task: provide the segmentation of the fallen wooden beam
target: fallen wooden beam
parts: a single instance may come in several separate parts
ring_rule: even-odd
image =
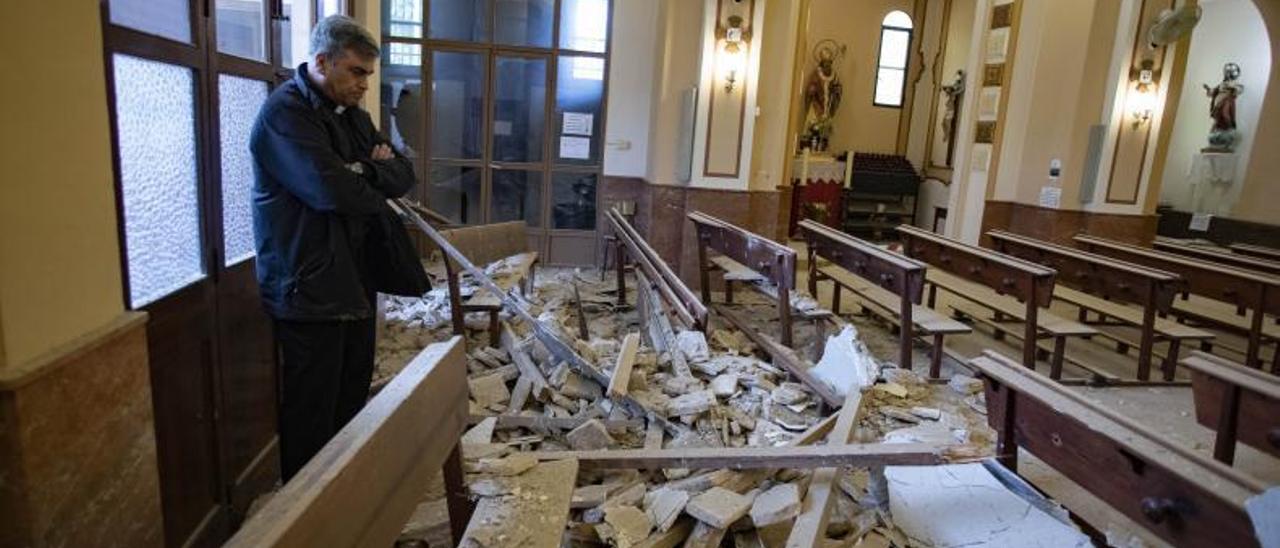
[[[399,214],[408,218],[435,243],[446,255],[457,263],[487,290],[500,300],[505,307],[531,326],[533,334],[544,346],[550,354],[563,362],[576,372],[604,387],[608,386],[608,376],[584,359],[552,330],[533,316],[523,302],[501,288],[486,274],[457,249],[433,227],[418,215],[405,199],[388,200],[388,204]],[[683,433],[687,428],[672,423],[659,413],[655,413],[633,397],[627,396],[619,400],[633,415],[645,416],[663,423],[664,427],[675,434]]]
[[[232,547],[391,546],[435,475],[444,467],[465,427],[467,403],[466,362],[462,339],[456,336],[446,343],[433,344],[421,352],[348,423],[225,544]]]
[[[681,321],[688,327],[695,329],[705,329],[708,311],[704,305],[627,221],[623,215],[611,208],[606,215],[613,228],[615,234],[639,268],[637,272],[643,272],[655,282],[661,295],[675,310]]]
[[[639,344],[639,336],[636,332],[624,336],[606,392],[608,397],[614,398],[626,395]]]
[[[644,322],[650,331],[650,337],[659,351],[666,351],[671,361],[672,368],[678,377],[692,377],[692,372],[683,353],[679,348],[674,331],[666,313],[666,308],[653,290],[653,282],[647,276],[640,272],[636,272],[637,286],[637,302],[643,301],[643,305],[639,307],[643,314]]]
[[[549,396],[551,390],[548,382],[545,377],[529,355],[524,346],[516,338],[515,334],[510,325],[502,321],[500,343],[503,349],[507,351],[513,362],[517,367],[522,377],[526,377],[530,379],[533,397],[539,399]]]
[[[825,536],[833,491],[836,487],[836,481],[841,470],[833,467],[825,467],[815,470],[801,508],[801,513],[797,516],[787,541],[787,546],[817,546]],[[828,438],[830,444],[842,445],[848,443],[854,431],[858,415],[861,409],[862,393],[856,386],[852,386],[839,412],[837,421]]]
[[[723,317],[743,333],[755,344],[771,356],[774,364],[782,368],[799,380],[818,395],[822,401],[832,408],[839,408],[843,403],[844,398],[838,394],[829,386],[812,375],[809,371],[803,360],[790,349],[783,346],[771,338],[753,329],[736,313],[726,307],[717,304],[713,307],[719,315]]]
[[[541,460],[577,459],[583,469],[698,469],[721,468],[737,469],[788,468],[809,469],[827,467],[881,465],[934,465],[948,463],[945,447],[929,444],[899,444],[862,444],[784,447],[690,448],[650,450],[570,451],[538,452],[527,453]]]
[[[553,430],[572,430],[593,419],[584,417],[556,417],[513,415],[469,415],[468,424],[477,424],[488,418],[496,419],[495,429],[508,429],[519,428]],[[646,423],[643,419],[607,420],[597,418],[609,431],[617,431],[644,428]]]

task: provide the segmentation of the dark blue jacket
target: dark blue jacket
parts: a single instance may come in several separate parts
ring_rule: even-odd
[[[373,285],[366,251],[384,237],[377,219],[391,212],[384,200],[403,196],[416,184],[411,162],[398,153],[393,160],[371,160],[372,147],[389,142],[377,132],[368,114],[359,108],[340,109],[308,79],[306,63],[297,68],[295,77],[274,90],[258,114],[249,142],[254,161],[253,216],[257,255],[256,264],[261,297],[268,312],[277,319],[302,320],[364,319],[373,315]]]

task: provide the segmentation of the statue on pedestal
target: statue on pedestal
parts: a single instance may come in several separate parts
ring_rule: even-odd
[[[1238,81],[1242,71],[1238,64],[1229,62],[1224,65],[1222,82],[1215,86],[1203,85],[1210,102],[1209,113],[1214,122],[1208,137],[1209,146],[1203,149],[1202,152],[1233,152],[1239,138],[1236,128],[1236,100],[1245,88]]]
[[[809,149],[817,152],[825,151],[832,127],[832,121],[841,99],[843,86],[836,71],[837,65],[844,55],[846,47],[828,38],[819,42],[814,49],[815,66],[806,83],[804,100],[806,112],[805,137]]]

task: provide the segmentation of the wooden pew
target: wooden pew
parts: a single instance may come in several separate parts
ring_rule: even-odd
[[[1244,353],[1246,366],[1261,368],[1260,351],[1264,338],[1275,340],[1274,329],[1270,326],[1264,335],[1265,314],[1280,314],[1280,277],[1272,276],[1184,256],[1131,245],[1102,238],[1081,234],[1073,239],[1086,250],[1150,267],[1177,273],[1186,280],[1189,292],[1212,300],[1204,305],[1175,303],[1174,312],[1178,315],[1246,332],[1248,336],[1248,346]],[[1238,313],[1242,315],[1247,311],[1253,311],[1252,317],[1245,322],[1244,318],[1236,318],[1215,309],[1213,301],[1220,301],[1236,307]],[[1280,375],[1280,351],[1273,358],[1272,372]]]
[[[810,294],[817,297],[817,282],[824,279],[833,281],[832,310],[839,314],[841,288],[846,288],[874,306],[869,308],[883,310],[890,319],[899,325],[899,363],[901,367],[912,369],[912,353],[913,329],[932,337],[933,344],[929,374],[934,378],[940,377],[944,335],[971,332],[970,327],[921,305],[927,265],[810,220],[804,220],[798,224],[808,248],[808,287]],[[819,257],[858,277],[852,281],[831,269],[818,267]]]
[[[705,304],[711,303],[709,271],[715,267],[725,272],[726,298],[731,303],[733,281],[752,281],[752,273],[775,286],[780,326],[780,342],[789,348],[793,343],[792,314],[792,292],[795,288],[796,252],[791,248],[704,213],[693,211],[686,216],[694,225],[698,240],[698,262],[702,299]],[[708,248],[716,251],[729,260],[713,258],[708,253]],[[824,313],[808,318],[817,321],[830,314]]]
[[[1196,352],[1180,363],[1191,370],[1197,422],[1216,431],[1214,458],[1228,464],[1233,463],[1236,442],[1240,441],[1270,455],[1280,457],[1280,379],[1259,372],[1210,354]]]
[[[1244,502],[1265,490],[1266,485],[1233,469],[1149,432],[1147,428],[1085,398],[1067,388],[1024,370],[1015,362],[990,350],[969,362],[984,377],[988,424],[997,431],[997,460],[1016,472],[1019,446],[1173,546],[1260,546]]]
[[[504,291],[519,286],[526,292],[531,291],[539,258],[537,253],[528,250],[526,225],[522,220],[502,223],[461,227],[444,230],[440,234],[452,244],[473,263],[483,265],[510,258],[515,264],[516,275],[501,280]],[[470,312],[487,312],[490,320],[489,331],[491,346],[498,346],[500,330],[498,324],[502,303],[497,297],[486,291],[480,291],[465,300],[460,294],[459,281],[461,270],[456,261],[446,256],[444,261],[448,286],[453,333],[457,335],[465,335],[465,313]]]
[[[468,390],[464,340],[458,337],[427,347],[384,388],[225,544],[232,548],[340,546],[391,546],[423,497],[433,476],[444,467],[451,525],[455,540],[460,540],[469,518],[458,443],[468,419]]]
[[[617,240],[616,265],[618,304],[625,304],[625,257],[630,257],[639,267],[646,277],[656,288],[660,296],[674,311],[679,319],[689,328],[706,331],[708,311],[706,307],[637,232],[617,209],[610,209],[605,215]]]
[[[998,321],[1008,315],[1023,323],[1023,365],[1035,369],[1038,339],[1054,338],[1050,377],[1060,379],[1067,337],[1096,335],[1097,330],[1070,320],[1062,319],[1044,309],[1051,303],[1056,274],[1054,270],[1007,255],[947,238],[912,226],[902,225],[897,228],[902,237],[905,254],[936,267],[928,270],[926,279],[931,285],[928,303],[931,308],[935,305],[937,287],[943,287],[957,296],[995,311]],[[1012,303],[1009,299],[1015,299],[1022,304]]]
[[[1280,261],[1280,249],[1262,246],[1236,243],[1229,246],[1232,252],[1245,255],[1276,261]]]
[[[1224,251],[1210,247],[1189,245],[1158,239],[1153,242],[1154,249],[1186,256],[1272,275],[1280,275],[1280,262],[1263,258]]]
[[[1088,309],[1137,327],[1141,330],[1138,355],[1137,379],[1149,380],[1154,344],[1158,338],[1169,342],[1168,354],[1162,366],[1164,380],[1173,380],[1177,357],[1182,342],[1213,339],[1211,333],[1158,317],[1156,313],[1170,313],[1175,296],[1185,290],[1185,282],[1176,274],[1129,263],[1108,257],[999,230],[987,231],[996,250],[1055,269],[1058,274],[1054,297],[1079,307],[1082,322]],[[1140,311],[1117,303],[1132,303],[1141,306]],[[1126,347],[1128,342],[1111,337]]]

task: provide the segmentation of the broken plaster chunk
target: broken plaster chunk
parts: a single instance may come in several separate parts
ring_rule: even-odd
[[[693,377],[686,377],[676,376],[674,377],[667,377],[663,382],[663,389],[665,393],[677,396],[698,391],[703,389],[703,382]]]
[[[931,420],[939,420],[942,414],[941,410],[935,408],[915,406],[910,409],[910,413],[918,417]]]
[[[494,497],[507,495],[513,493],[513,482],[508,478],[499,478],[489,477],[487,478],[480,478],[473,480],[468,483],[468,489],[471,495],[475,497]]]
[[[570,507],[573,509],[591,508],[603,504],[607,497],[609,490],[609,485],[598,484],[600,485],[590,485],[579,487],[573,492]]]
[[[671,528],[675,521],[684,510],[691,496],[685,491],[663,487],[649,493],[646,497],[646,505],[648,517],[659,531],[665,532]]]
[[[710,526],[721,529],[726,529],[736,521],[747,513],[752,504],[752,499],[721,487],[715,487],[690,499],[685,509],[687,513]]]
[[[618,548],[624,548],[638,544],[649,536],[653,526],[647,514],[634,506],[627,505],[612,507],[605,510],[604,522],[611,527],[611,539]]]
[[[983,381],[967,375],[957,373],[952,376],[948,382],[950,389],[960,394],[967,395],[977,393],[983,389]]]
[[[729,397],[736,393],[738,384],[738,374],[728,373],[717,376],[710,382],[710,389],[716,396]]]
[[[920,417],[904,409],[890,406],[885,406],[880,408],[880,410],[886,417],[905,422],[915,424],[920,422]]]
[[[593,401],[600,398],[602,394],[601,388],[598,384],[586,379],[579,375],[572,372],[568,374],[560,388],[561,394],[569,398]]]
[[[772,390],[771,395],[773,401],[779,404],[788,406],[798,404],[808,399],[808,394],[803,385],[792,382],[784,382],[776,388]]]
[[[614,441],[604,424],[597,419],[592,419],[579,426],[566,435],[566,439],[575,450],[583,451],[607,449]]]
[[[668,416],[689,416],[699,414],[708,410],[717,403],[716,397],[712,391],[708,390],[701,390],[684,394],[670,400],[667,405]]]
[[[830,336],[826,341],[822,358],[810,371],[812,375],[833,389],[837,394],[844,396],[852,389],[859,390],[874,383],[881,368],[863,341],[859,340],[857,328],[847,324],[840,332]]]
[[[899,398],[905,398],[908,394],[907,389],[899,383],[888,382],[890,383],[875,384],[873,389],[885,394],[887,394]]]
[[[510,393],[501,373],[495,373],[471,379],[468,381],[471,397],[477,405],[484,407],[507,402],[510,398]]]
[[[790,520],[799,514],[801,508],[801,504],[799,488],[793,483],[784,483],[772,487],[755,498],[750,510],[751,518],[756,527],[762,527]]]
[[[701,331],[684,330],[677,334],[676,339],[677,346],[689,362],[699,362],[708,360],[710,357],[710,353],[705,336]]]
[[[491,442],[493,433],[496,427],[497,417],[488,417],[477,424],[465,433],[463,435],[459,441],[465,445],[470,444],[487,444]]]
[[[538,463],[538,459],[531,455],[520,453],[516,453],[504,458],[496,459],[480,459],[477,464],[476,470],[480,473],[501,476],[516,476],[530,469]]]

